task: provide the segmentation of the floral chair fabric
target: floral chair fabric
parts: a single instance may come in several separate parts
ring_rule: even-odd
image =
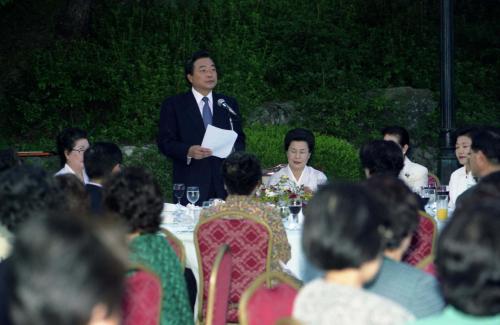
[[[208,291],[204,288],[208,288],[210,273],[214,263],[215,257],[220,246],[226,244],[230,247],[233,261],[231,276],[231,287],[229,297],[229,303],[227,315],[227,323],[238,323],[238,304],[242,294],[255,278],[269,270],[270,262],[272,234],[269,227],[262,221],[246,213],[238,211],[223,211],[199,223],[194,231],[194,239],[199,265],[200,279],[198,320],[201,324],[206,317]]]
[[[260,275],[244,293],[241,299],[239,309],[240,325],[274,325],[280,318],[292,316],[293,304],[299,288],[298,284],[286,276],[276,272],[273,272]]]
[[[160,280],[155,274],[144,269],[139,269],[134,271],[131,275],[127,276],[125,283],[125,294],[122,301],[123,320],[122,325],[157,325],[160,321],[161,308],[162,302],[162,289]]]
[[[403,261],[411,265],[415,266],[426,258],[430,256],[434,256],[434,252],[435,244],[437,233],[437,227],[435,222],[433,218],[424,212],[420,211],[420,219],[418,227],[413,237],[409,248],[403,257]]]

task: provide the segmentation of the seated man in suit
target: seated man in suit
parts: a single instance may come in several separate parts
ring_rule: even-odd
[[[245,148],[245,137],[242,128],[238,105],[235,99],[218,93],[214,93],[213,90],[217,84],[217,70],[214,61],[206,51],[197,51],[185,64],[185,76],[191,87],[189,92],[167,98],[161,105],[161,109],[157,142],[160,152],[173,161],[173,183],[182,183],[186,186],[199,186],[200,196],[197,205],[211,198],[225,198],[227,194],[224,188],[221,172],[223,159],[213,156],[211,150],[201,146],[207,126],[210,124],[216,127],[228,130],[232,129],[238,134],[234,149],[242,152]],[[183,205],[187,204],[186,198],[182,198],[181,202]],[[222,105],[222,101],[228,105]]]
[[[383,139],[389,141],[393,141],[401,147],[404,157],[404,166],[399,176],[410,188],[413,191],[418,193],[421,187],[428,185],[428,172],[427,168],[410,160],[407,155],[410,147],[410,139],[408,131],[404,128],[400,126],[389,126],[382,130]]]
[[[116,144],[105,142],[95,142],[84,154],[84,163],[86,172],[89,178],[89,182],[85,184],[85,188],[89,195],[90,199],[90,211],[94,214],[100,214],[102,210],[102,185],[111,174],[114,173],[119,172],[123,157],[121,150]]]

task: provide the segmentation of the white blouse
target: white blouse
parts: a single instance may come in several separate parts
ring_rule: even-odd
[[[471,172],[467,173],[466,174],[465,165],[452,173],[450,177],[449,186],[449,196],[450,198],[449,207],[453,209],[455,207],[456,199],[465,191],[476,184],[476,180],[472,176]]]
[[[276,185],[280,180],[281,176],[285,175],[298,186],[304,185],[305,187],[309,187],[312,191],[316,191],[318,186],[326,182],[327,178],[324,173],[309,166],[305,166],[299,179],[297,180],[293,174],[293,173],[288,165],[281,169],[270,177],[267,186]]]
[[[72,168],[67,164],[65,164],[63,168],[57,172],[54,176],[62,175],[67,174],[72,174],[76,175],[76,174]],[[84,184],[85,184],[89,183],[89,179],[84,169],[83,171],[83,176]]]

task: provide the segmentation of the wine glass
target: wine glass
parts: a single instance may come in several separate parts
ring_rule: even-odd
[[[195,205],[195,204],[199,199],[200,194],[198,186],[190,186],[188,187],[186,192],[188,201],[192,204]]]
[[[298,227],[298,215],[300,212],[302,208],[302,200],[298,198],[294,198],[289,200],[288,205],[291,215],[290,213],[289,220],[289,228],[292,229],[297,229]]]
[[[185,185],[181,183],[177,183],[173,184],[173,189],[174,195],[177,199],[177,205],[176,203],[177,208],[175,212],[176,217],[177,216],[179,215],[181,210],[180,211],[181,206],[180,201],[184,194],[185,189]]]

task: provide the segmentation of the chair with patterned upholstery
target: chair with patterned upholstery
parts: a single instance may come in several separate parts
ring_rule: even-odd
[[[159,324],[160,320],[162,301],[162,291],[161,282],[157,275],[147,270],[143,267],[137,266],[130,271],[125,281],[125,293],[122,302],[122,325],[155,325]]]
[[[230,247],[233,261],[231,276],[231,286],[226,319],[226,323],[238,323],[238,306],[240,298],[244,291],[256,277],[270,270],[270,265],[272,233],[268,225],[261,220],[247,213],[236,210],[219,212],[197,224],[194,233],[194,241],[199,267],[198,311],[197,318],[198,324],[204,324],[206,318],[208,291],[210,273],[218,250],[221,245],[226,244]]]
[[[431,187],[437,187],[441,185],[439,178],[434,174],[430,172],[428,172],[428,186]]]
[[[164,228],[161,228],[161,232],[166,238],[168,242],[171,246],[179,259],[181,265],[183,269],[185,268],[186,258],[185,248],[181,240],[180,240],[172,233],[168,230]]]
[[[417,264],[416,267],[429,274],[435,276],[433,277],[437,277],[437,271],[436,266],[434,262],[435,258],[434,255],[429,255]]]
[[[217,253],[210,276],[208,292],[207,308],[206,321],[205,325],[226,325],[226,320],[227,311],[231,282],[232,260],[232,256],[228,245],[222,245]]]
[[[414,266],[418,265],[421,261],[430,256],[434,256],[434,251],[437,234],[437,226],[435,220],[425,212],[419,210],[420,218],[419,224],[417,230],[413,236],[410,246],[403,258],[403,261],[409,264]]]
[[[242,295],[239,307],[239,319],[241,325],[274,325],[276,321],[284,317],[290,317],[292,313],[294,301],[299,289],[299,285],[293,280],[282,273],[274,272],[269,272],[258,277]]]

